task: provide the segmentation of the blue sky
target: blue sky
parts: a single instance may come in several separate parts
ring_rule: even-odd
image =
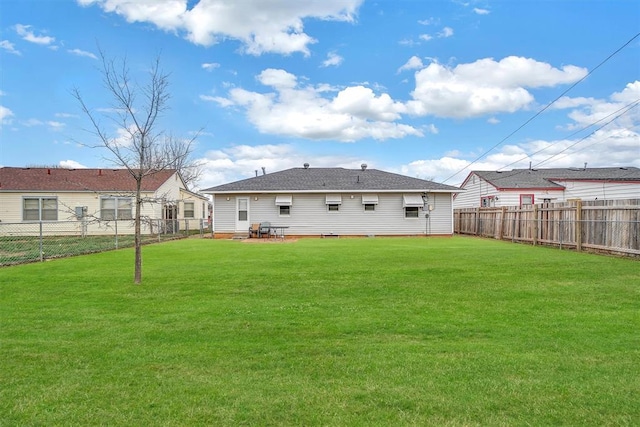
[[[126,58],[135,78],[143,82],[154,59],[159,56],[164,71],[170,73],[170,106],[158,126],[176,136],[189,137],[202,128],[193,154],[204,166],[201,188],[250,177],[263,167],[269,172],[301,166],[358,168],[362,162],[374,168],[456,185],[472,170],[491,170],[527,167],[640,166],[640,2],[633,0],[500,1],[340,0],[2,0],[0,10],[0,166],[112,167],[107,152],[85,146],[93,142],[89,122],[70,92],[77,87],[94,112],[108,111],[112,100],[101,85],[99,48],[110,58]],[[525,125],[527,121],[568,89],[567,93]]]

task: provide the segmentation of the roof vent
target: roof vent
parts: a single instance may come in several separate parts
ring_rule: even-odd
[[[367,169],[367,165],[368,164],[364,163],[362,165],[361,163],[361,168],[363,171]]]
[[[309,163],[304,163],[304,165],[303,165],[305,169],[308,169],[309,167]]]
[[[262,174],[265,175],[266,175],[266,167],[262,166],[264,167],[261,167],[262,171]]]

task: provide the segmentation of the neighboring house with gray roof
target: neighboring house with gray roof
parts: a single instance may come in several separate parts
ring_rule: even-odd
[[[542,169],[514,169],[510,171],[472,171],[466,178],[461,186],[465,191],[454,196],[454,208],[520,206],[552,202],[563,202],[572,200],[621,199],[633,199],[640,198],[640,169],[635,167],[609,167],[605,168],[564,168]]]
[[[213,196],[213,217],[215,236],[224,238],[236,235],[246,235],[252,224],[269,222],[273,225],[287,227],[286,234],[290,236],[337,236],[342,235],[359,236],[382,235],[453,235],[452,195],[460,190],[451,186],[368,168],[363,164],[360,169],[328,168],[312,168],[305,164],[304,168],[295,168],[262,175],[206,189],[201,192]]]
[[[119,233],[132,233],[134,211],[136,181],[126,169],[86,169],[1,167],[0,172],[0,222],[38,225],[39,221],[59,222],[59,232],[74,232],[75,228],[89,222],[89,234],[111,233],[108,223],[116,218],[123,221],[119,228]],[[146,219],[179,221],[184,225],[186,221],[193,221],[193,227],[208,216],[208,200],[205,196],[189,191],[177,170],[163,170],[147,176],[142,181],[141,193],[144,200],[142,214]]]

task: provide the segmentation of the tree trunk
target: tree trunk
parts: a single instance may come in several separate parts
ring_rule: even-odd
[[[142,263],[141,240],[141,177],[137,179],[136,198],[134,235],[135,258],[134,281],[135,284],[140,284],[142,279]]]

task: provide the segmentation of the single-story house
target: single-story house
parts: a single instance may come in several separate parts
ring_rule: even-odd
[[[452,196],[460,190],[456,187],[368,168],[363,164],[360,169],[330,168],[312,168],[306,163],[303,168],[295,168],[262,175],[206,189],[201,192],[213,196],[214,228],[215,238],[228,238],[232,236],[246,236],[252,224],[268,222],[272,225],[287,227],[284,232],[289,236],[301,236],[444,235],[449,236],[453,234]]]
[[[623,167],[586,168],[522,169],[514,169],[510,171],[471,171],[460,187],[465,191],[454,196],[453,208],[521,206],[551,202],[562,202],[576,200],[619,199],[633,199],[640,198],[640,169],[636,167]]]
[[[81,169],[1,167],[0,172],[0,222],[7,223],[33,224],[42,221],[60,223],[60,231],[82,225],[86,233],[93,234],[107,232],[111,222],[118,219],[120,233],[133,232],[132,220],[135,214],[135,193],[136,181],[126,169]],[[144,199],[142,214],[146,220],[171,220],[185,227],[185,221],[193,221],[193,226],[199,225],[200,221],[208,216],[208,198],[188,190],[178,171],[174,170],[163,170],[142,179],[142,195]],[[153,232],[151,222],[147,221],[146,232]]]

